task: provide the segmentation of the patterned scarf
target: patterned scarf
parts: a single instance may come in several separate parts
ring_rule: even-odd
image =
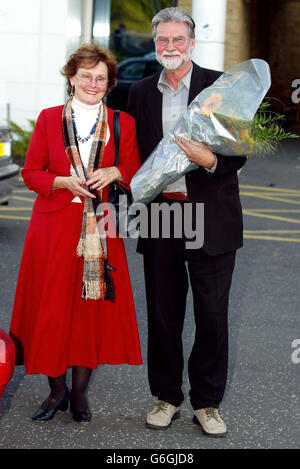
[[[78,256],[84,258],[84,266],[82,282],[82,298],[89,299],[114,300],[114,290],[110,270],[115,270],[108,264],[107,257],[107,250],[106,235],[104,223],[104,213],[101,196],[102,191],[94,190],[89,190],[96,196],[96,200],[85,196],[81,233],[77,249]],[[87,169],[83,166],[74,129],[71,112],[72,110],[72,98],[70,98],[64,107],[62,115],[62,125],[65,150],[68,158],[77,176],[87,181],[93,172],[102,166],[105,147],[107,128],[107,108],[105,104],[101,103],[99,110],[99,119],[93,136],[93,140]]]

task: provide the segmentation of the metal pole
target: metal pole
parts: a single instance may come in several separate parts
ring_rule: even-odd
[[[8,126],[10,126],[11,116],[11,111],[10,113],[11,108],[10,107],[10,103],[7,103],[6,106],[6,118]]]

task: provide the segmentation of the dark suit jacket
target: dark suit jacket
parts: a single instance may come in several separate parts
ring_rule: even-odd
[[[203,248],[208,254],[215,255],[235,250],[241,247],[243,243],[243,236],[242,212],[239,194],[237,171],[246,163],[247,157],[225,156],[217,155],[218,160],[217,167],[214,173],[209,173],[202,167],[186,174],[186,182],[189,199],[193,202],[204,202],[204,243]],[[162,95],[157,86],[160,74],[160,73],[146,78],[132,85],[129,96],[128,109],[136,121],[137,137],[141,161],[145,161],[163,137],[162,124]],[[222,73],[200,67],[194,63],[189,94],[189,103],[205,88],[211,85]],[[143,252],[147,247],[147,240],[140,240],[138,251]]]

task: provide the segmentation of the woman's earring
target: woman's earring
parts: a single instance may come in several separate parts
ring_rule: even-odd
[[[73,97],[75,94],[75,86],[73,85],[71,89],[70,96],[71,97]]]

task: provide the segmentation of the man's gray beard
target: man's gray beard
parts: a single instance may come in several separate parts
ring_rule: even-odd
[[[172,59],[166,58],[162,56],[159,56],[156,54],[157,61],[166,69],[169,70],[175,70],[179,68],[182,65],[186,63],[190,60],[190,56],[189,54],[185,54],[180,57]]]

